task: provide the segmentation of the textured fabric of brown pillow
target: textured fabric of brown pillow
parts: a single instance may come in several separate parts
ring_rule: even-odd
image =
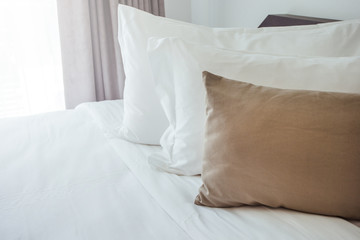
[[[297,90],[287,90],[258,86],[242,82],[230,80],[205,72],[204,79],[207,91],[207,114],[205,150],[202,175],[203,183],[195,200],[195,204],[213,207],[232,207],[244,205],[265,205],[271,207],[282,207],[305,212],[355,219],[360,219],[360,94],[352,94]]]

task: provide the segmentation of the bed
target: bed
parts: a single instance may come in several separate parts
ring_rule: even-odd
[[[0,239],[169,239],[322,239],[360,239],[360,230],[355,221],[349,221],[343,218],[312,214],[281,208],[274,208],[263,206],[246,206],[231,208],[212,208],[195,205],[194,200],[202,183],[201,177],[196,174],[175,174],[161,170],[148,163],[149,156],[161,152],[161,146],[152,144],[139,144],[124,140],[121,129],[124,118],[124,100],[79,104],[75,109],[26,117],[1,119],[0,124]]]

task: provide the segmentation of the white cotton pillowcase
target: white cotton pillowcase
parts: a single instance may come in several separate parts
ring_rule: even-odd
[[[189,43],[177,38],[168,38],[164,39],[149,39],[149,57],[153,71],[156,91],[170,124],[161,139],[162,152],[149,157],[150,164],[164,171],[182,175],[195,175],[201,173],[201,161],[203,152],[206,111],[205,106],[205,89],[202,79],[202,72],[205,70],[224,77],[248,82],[254,84],[279,88],[360,93],[360,57],[297,57],[268,55],[220,49],[209,46],[203,46]]]
[[[360,50],[357,46],[360,41],[359,33],[360,21],[350,21],[309,26],[289,27],[258,29],[216,29],[182,22],[156,16],[128,6],[119,5],[118,11],[119,19],[119,42],[121,47],[125,73],[126,77],[124,93],[124,120],[121,132],[122,137],[133,142],[147,144],[159,144],[160,138],[164,131],[168,126],[168,122],[155,93],[151,70],[146,51],[148,38],[153,37],[180,37],[186,40],[203,45],[212,45],[217,47],[242,50],[260,51],[270,53],[319,56],[343,56],[360,55]]]

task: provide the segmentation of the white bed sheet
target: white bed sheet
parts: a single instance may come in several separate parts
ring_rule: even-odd
[[[151,169],[147,163],[147,157],[155,151],[160,151],[159,147],[140,145],[127,142],[118,138],[118,132],[123,113],[121,101],[106,101],[106,102],[82,104],[75,110],[0,121],[0,239],[181,239],[228,239],[360,239],[360,228],[342,219],[308,214],[281,209],[271,209],[263,207],[246,207],[226,209],[218,209],[196,206],[193,202],[201,182],[200,176],[183,177],[161,172]]]
[[[147,157],[155,151],[160,151],[160,147],[138,145],[124,141],[117,137],[118,130],[115,126],[119,121],[121,114],[117,114],[112,105],[98,104],[93,110],[93,116],[97,123],[107,134],[110,142],[119,155],[127,150],[127,157],[122,159],[136,176],[144,187],[180,227],[193,239],[228,239],[321,239],[325,240],[352,239],[360,239],[360,228],[349,222],[340,218],[323,216],[298,212],[284,209],[274,209],[263,207],[243,207],[222,209],[218,208],[210,208],[198,206],[193,203],[201,182],[200,176],[179,176],[151,169],[147,162]],[[121,102],[113,102],[113,104],[121,104]]]
[[[122,160],[122,156],[126,156],[126,151],[118,155],[108,143],[103,133],[97,126],[89,113],[91,104],[85,105],[75,110],[40,115],[31,117],[6,119],[0,121],[0,240],[21,239],[47,240],[60,239],[64,240],[79,239],[190,239],[187,235],[158,204],[127,167]]]

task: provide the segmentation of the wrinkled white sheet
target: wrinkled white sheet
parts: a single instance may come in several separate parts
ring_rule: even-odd
[[[217,209],[195,206],[193,202],[201,182],[200,176],[184,177],[161,172],[151,169],[147,163],[147,157],[155,151],[160,151],[159,147],[139,145],[127,142],[118,138],[118,132],[123,113],[121,101],[106,101],[106,102],[82,104],[74,110],[22,118],[0,120],[0,239],[163,239],[191,239],[195,240],[210,239],[324,239],[360,239],[360,228],[342,219],[308,214],[281,209],[271,209],[263,207],[246,207],[226,209]]]
[[[84,105],[75,110],[66,111],[21,118],[4,119],[0,121],[0,240],[23,239],[45,240],[100,239],[190,239],[186,234],[157,203],[122,161],[123,156],[126,157],[127,150],[120,154],[116,153],[107,141],[104,135],[92,118],[90,109]]]
[[[321,216],[317,215],[302,213],[284,209],[272,209],[264,207],[247,207],[229,208],[225,209],[201,207],[193,204],[196,195],[201,184],[201,180],[200,176],[179,176],[151,169],[147,162],[147,157],[155,151],[160,151],[160,147],[144,146],[136,145],[116,138],[118,129],[114,128],[115,123],[119,121],[120,115],[116,116],[115,111],[112,110],[117,103],[113,102],[114,106],[106,105],[101,105],[93,106],[93,116],[97,123],[107,132],[111,144],[120,155],[127,150],[127,157],[122,159],[128,166],[147,190],[159,204],[185,232],[194,239],[200,240],[205,239],[224,239],[228,240],[235,239],[319,239],[327,240],[350,239],[360,239],[360,228],[349,222],[341,218]],[[106,112],[112,113],[110,114],[103,114]]]

